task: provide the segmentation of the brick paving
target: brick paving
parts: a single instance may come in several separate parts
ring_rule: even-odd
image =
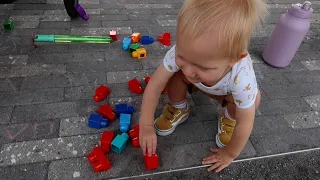
[[[31,43],[30,33],[51,34],[94,35],[108,35],[110,29],[115,29],[120,33],[119,39],[128,36],[133,32],[139,32],[156,37],[165,31],[171,32],[175,42],[176,17],[183,0],[80,0],[91,18],[86,22],[79,18],[71,20],[65,12],[62,0],[19,0],[12,4],[0,4],[0,21],[10,19],[14,21],[15,29],[12,33],[1,32],[0,37],[0,168],[0,176],[6,179],[93,179],[125,177],[148,173],[144,167],[141,150],[128,145],[122,155],[112,153],[107,155],[113,165],[109,172],[93,173],[85,157],[98,142],[101,131],[88,128],[86,122],[90,113],[95,112],[100,103],[95,103],[92,98],[95,88],[100,84],[109,85],[112,91],[110,97],[105,101],[113,106],[117,103],[130,103],[137,109],[133,116],[133,124],[138,122],[141,100],[141,96],[131,93],[127,88],[127,81],[134,77],[140,79],[152,73],[170,47],[165,47],[157,42],[147,46],[148,57],[140,61],[135,60],[122,50],[120,41],[112,44],[57,44],[43,43],[35,50]],[[249,50],[254,61],[254,66],[259,84],[262,90],[262,103],[257,115],[253,131],[249,141],[238,159],[246,158],[320,147],[320,114],[320,1],[313,1],[314,12],[311,29],[289,67],[281,69],[272,68],[263,62],[261,55],[269,37],[280,15],[295,1],[291,0],[268,0],[271,13],[265,24],[257,28],[253,35]],[[201,165],[201,159],[209,154],[209,147],[214,147],[218,112],[216,102],[206,98],[201,94],[194,94],[188,98],[193,110],[190,120],[180,126],[172,135],[158,138],[158,153],[160,157],[160,166],[157,172]],[[157,115],[168,100],[165,95],[160,98]],[[118,121],[111,124],[107,129],[118,130]]]

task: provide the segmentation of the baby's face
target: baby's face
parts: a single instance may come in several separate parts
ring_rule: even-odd
[[[217,43],[210,41],[205,38],[199,38],[195,41],[189,42],[184,38],[179,36],[180,33],[177,33],[176,54],[176,62],[177,66],[181,69],[184,74],[191,83],[197,83],[201,82],[207,85],[211,86],[215,84],[228,72],[229,72],[232,66],[231,61],[223,55],[222,51],[219,48]]]

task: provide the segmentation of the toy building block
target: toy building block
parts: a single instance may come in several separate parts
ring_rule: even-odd
[[[112,108],[108,105],[106,104],[101,105],[98,109],[98,113],[108,120],[111,121],[115,120],[116,119],[116,115]]]
[[[126,51],[128,50],[132,43],[131,42],[131,38],[125,37],[122,42],[122,49]]]
[[[139,136],[134,138],[131,140],[133,146],[136,147],[140,147]]]
[[[89,127],[99,129],[107,127],[109,125],[109,121],[105,119],[101,116],[97,114],[91,114],[88,120],[88,125]]]
[[[143,89],[141,83],[135,78],[133,79],[131,79],[128,83],[129,88],[132,92],[137,94],[141,94],[143,93]]]
[[[14,25],[12,21],[10,20],[6,20],[5,22],[4,20],[3,27],[4,31],[12,31],[14,29]]]
[[[156,154],[154,154],[150,156],[148,156],[147,151],[145,156],[144,154],[144,161],[146,169],[149,170],[157,169],[158,167],[158,155]]]
[[[153,44],[152,43],[154,42],[154,38],[150,36],[142,36],[141,39],[140,43],[143,45]]]
[[[140,146],[139,139],[139,126],[138,124],[134,126],[129,132],[129,136],[131,140],[132,144],[134,147],[138,147]]]
[[[140,44],[136,44],[138,43],[134,44],[131,44],[129,48],[129,53],[132,54],[132,52],[136,51],[139,47],[140,49]]]
[[[88,156],[88,160],[92,165],[95,172],[107,171],[108,170],[111,168],[111,165],[109,160],[104,154],[101,148],[99,147],[94,147],[92,151]]]
[[[128,114],[133,114],[134,110],[134,107],[127,104],[116,104],[115,110],[118,117],[119,117],[121,113]]]
[[[144,79],[145,83],[147,84],[150,80],[151,79],[150,76],[146,76]],[[161,94],[165,93],[167,90],[166,86],[162,91]]]
[[[131,114],[122,114],[124,113],[120,114],[120,131],[124,133],[128,132],[129,130],[131,119]]]
[[[119,134],[115,137],[111,144],[111,150],[116,153],[119,154],[121,154],[123,151],[126,145],[129,138],[128,134],[126,133],[122,133],[121,135]]]
[[[110,91],[109,87],[102,85],[98,87],[95,92],[94,99],[97,102],[99,102],[103,100],[108,96],[110,95]]]
[[[141,34],[136,32],[132,34],[131,37],[132,43],[138,43],[139,42],[141,38]]]
[[[113,41],[117,41],[117,31],[113,30],[111,30],[110,33],[110,37],[111,37]]]
[[[165,32],[164,34],[158,37],[158,39],[162,44],[166,46],[170,46],[171,44],[170,40],[171,38],[171,34],[169,32]]]
[[[106,153],[110,152],[111,148],[111,143],[113,140],[115,136],[115,133],[112,131],[104,131],[102,134],[100,141],[101,149],[102,149],[104,153]]]
[[[79,4],[78,3],[75,7],[76,10],[79,14],[81,18],[87,21],[89,18],[86,12],[83,7]]]
[[[147,52],[145,48],[137,48],[139,49],[135,49],[137,50],[132,52],[132,56],[133,58],[137,58],[139,60],[143,58],[146,58],[147,54]]]

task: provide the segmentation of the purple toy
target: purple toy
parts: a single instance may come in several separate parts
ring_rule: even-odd
[[[77,4],[75,8],[79,14],[83,19],[87,21],[89,18],[84,9],[80,4]]]
[[[288,11],[280,17],[280,19],[268,43],[266,48],[263,53],[264,61],[272,66],[277,67],[285,67],[289,65],[299,47],[309,30],[311,21],[312,9],[310,6],[311,4],[308,0],[302,4],[298,4],[292,5]]]

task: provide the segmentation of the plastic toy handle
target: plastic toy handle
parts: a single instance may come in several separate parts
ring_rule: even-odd
[[[34,37],[34,42],[55,42],[55,35],[43,35],[35,34]]]

